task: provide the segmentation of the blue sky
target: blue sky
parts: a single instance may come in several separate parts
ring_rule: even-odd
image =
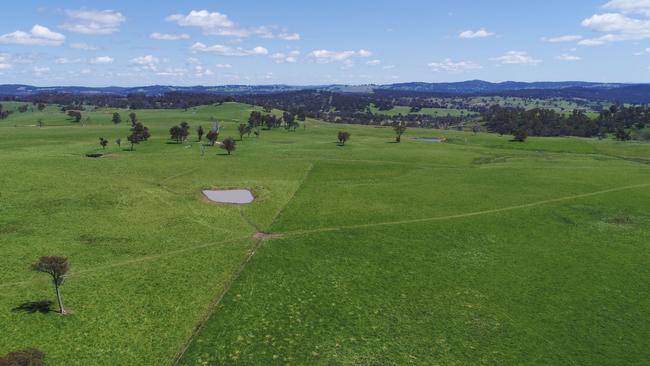
[[[20,83],[44,86],[50,85],[127,86],[158,84],[192,85],[251,84],[359,84],[422,81],[432,82],[477,79],[492,81],[578,80],[612,82],[650,82],[650,0],[522,1],[518,0],[470,1],[389,1],[385,0],[271,1],[42,1],[22,0],[3,3],[3,20],[0,24],[0,83]]]

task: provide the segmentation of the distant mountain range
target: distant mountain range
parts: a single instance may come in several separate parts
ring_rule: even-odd
[[[171,92],[228,94],[232,95],[253,94],[262,94],[308,90],[316,90],[343,93],[367,93],[392,91],[397,92],[463,95],[499,95],[529,97],[547,97],[578,98],[617,101],[631,103],[650,103],[650,84],[612,83],[600,83],[575,81],[557,82],[509,82],[494,83],[478,80],[461,82],[437,83],[416,82],[379,85],[343,85],[337,84],[296,86],[279,84],[273,85],[232,85],[210,86],[176,86],[158,85],[135,87],[97,87],[63,86],[39,87],[27,85],[13,84],[0,85],[0,96],[26,96],[43,93],[105,94],[124,95],[135,93],[150,95],[159,95]]]

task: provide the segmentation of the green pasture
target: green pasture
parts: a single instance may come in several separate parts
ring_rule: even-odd
[[[194,129],[201,124],[207,131],[215,119],[223,125],[220,137],[239,137],[236,126],[247,121],[251,106],[230,103],[179,110],[136,110],[138,119],[151,129],[152,138],[128,151],[128,111],[100,108],[82,112],[82,122],[74,123],[54,105],[41,112],[14,113],[0,122],[0,249],[0,354],[33,346],[46,352],[48,365],[220,365],[228,364],[419,365],[599,365],[644,364],[650,357],[649,289],[650,261],[650,144],[579,138],[530,138],[524,143],[511,142],[509,136],[455,131],[409,129],[398,145],[390,128],[328,124],[310,119],[293,133],[280,128],[242,139],[230,157],[217,147],[208,147],[203,157]],[[61,289],[69,316],[32,308],[34,302],[56,299],[47,275],[30,271],[30,264],[43,255],[68,255],[73,268]],[[245,206],[209,204],[201,198],[200,189],[209,187],[248,187],[255,193],[255,202]],[[182,121],[190,123],[193,132],[184,144],[170,143],[168,129]],[[335,144],[338,130],[351,132],[345,147]],[[413,141],[413,137],[447,137],[446,143]],[[110,123],[114,111],[121,113],[122,124]],[[253,237],[258,231],[273,235],[264,241]],[[99,136],[111,141],[105,151],[99,146]],[[104,153],[102,158],[85,158],[86,153]]]

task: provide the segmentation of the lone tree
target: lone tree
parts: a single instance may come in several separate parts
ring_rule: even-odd
[[[247,125],[242,123],[238,126],[238,130],[240,137],[240,141],[243,141],[243,137],[248,131],[248,127]]]
[[[396,143],[400,143],[402,134],[406,131],[407,128],[405,124],[402,123],[404,122],[399,121],[401,122],[396,122],[393,127],[394,130],[396,135],[395,140]]]
[[[100,144],[102,147],[104,151],[105,149],[108,144],[108,140],[102,137],[99,138]]]
[[[206,137],[208,140],[211,146],[214,146],[217,140],[219,135],[220,125],[216,122],[214,122],[212,127],[211,130],[207,133]]]
[[[67,113],[67,115],[71,117],[74,121],[76,123],[80,122],[82,115],[79,111],[69,110]]]
[[[188,123],[184,121],[182,122],[181,122],[179,127],[181,128],[181,141],[185,141],[189,135],[190,131],[190,127]]]
[[[121,138],[117,138],[115,141],[115,142],[119,149],[120,147],[121,149]]]
[[[133,145],[138,144],[142,141],[146,141],[150,136],[148,128],[144,126],[139,121],[131,130],[132,133],[126,138],[131,144],[131,151],[135,150]]]
[[[515,131],[513,140],[517,142],[524,142],[527,138],[528,136],[526,130],[522,128],[521,128],[516,131]]]
[[[176,143],[181,143],[182,137],[182,129],[178,126],[172,126],[169,131],[171,139],[176,141]]]
[[[344,131],[339,131],[338,134],[338,140],[340,145],[343,146],[344,146],[346,141],[349,140],[350,136],[350,135],[348,132]]]
[[[131,112],[129,115],[130,121],[132,126],[136,126],[134,125],[138,122],[137,117],[135,112]]]
[[[197,132],[198,140],[196,140],[200,142],[205,132],[204,131],[203,127],[200,124],[197,129]]]
[[[48,273],[52,278],[55,289],[60,311],[61,315],[66,313],[63,305],[60,293],[60,286],[64,283],[65,275],[69,270],[70,266],[67,257],[55,256],[44,256],[31,266],[34,271]]]
[[[627,141],[631,140],[631,134],[624,129],[622,128],[618,128],[615,133],[615,138],[620,141]]]
[[[117,125],[117,124],[121,123],[121,117],[119,113],[118,112],[114,112],[112,118],[112,122]]]
[[[231,137],[229,137],[224,139],[221,145],[221,148],[227,151],[228,155],[231,155],[231,152],[235,150],[236,148],[236,141]]]

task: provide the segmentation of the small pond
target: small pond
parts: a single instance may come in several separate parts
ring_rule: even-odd
[[[208,200],[219,203],[244,204],[251,203],[254,199],[254,197],[250,191],[245,189],[228,189],[226,190],[203,190],[202,192]]]

